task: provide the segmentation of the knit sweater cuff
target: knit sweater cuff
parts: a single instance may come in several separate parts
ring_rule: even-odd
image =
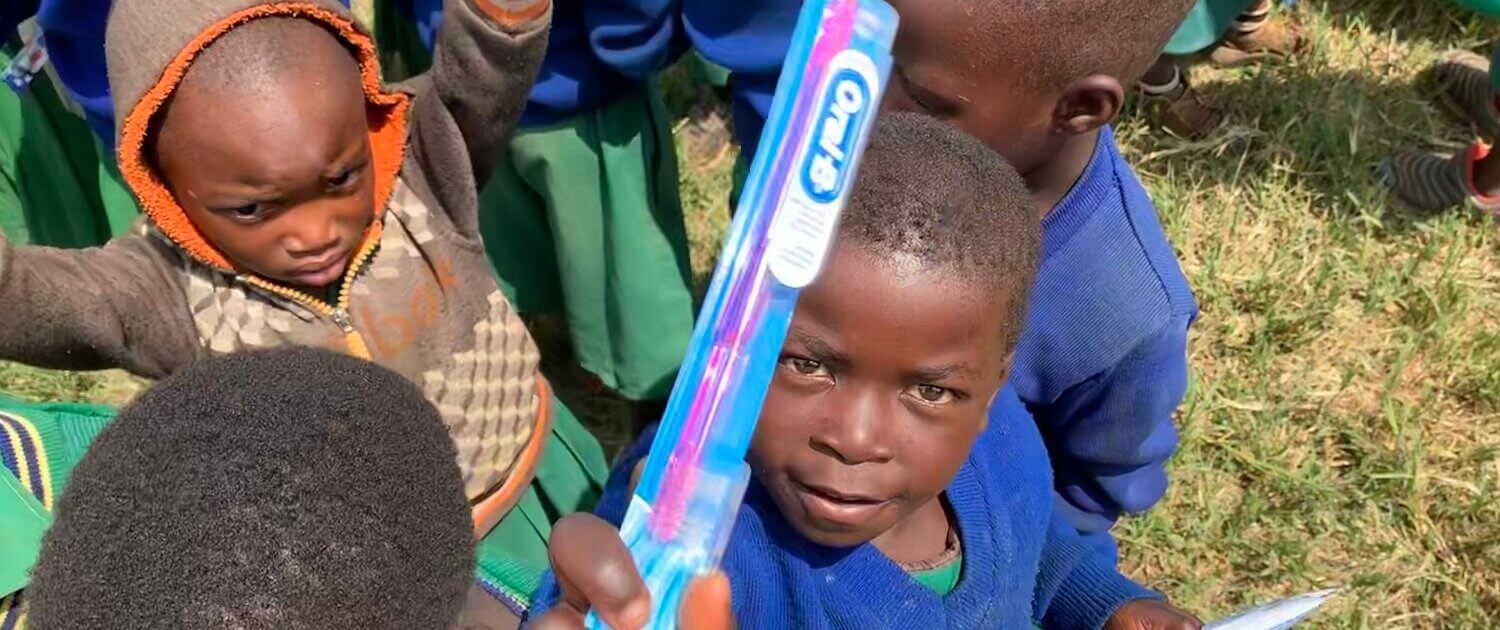
[[[1053,598],[1042,623],[1043,628],[1100,629],[1120,607],[1131,601],[1145,599],[1162,600],[1162,595],[1140,585],[1120,574],[1114,565],[1097,553],[1085,558],[1074,567]]]

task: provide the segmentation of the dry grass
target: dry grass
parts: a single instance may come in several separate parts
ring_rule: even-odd
[[[1193,385],[1181,410],[1182,448],[1172,465],[1174,486],[1162,506],[1119,527],[1127,571],[1171,595],[1185,607],[1212,617],[1260,601],[1326,586],[1349,587],[1310,627],[1363,628],[1500,628],[1500,229],[1486,220],[1460,213],[1424,217],[1393,209],[1369,170],[1386,153],[1408,147],[1453,148],[1471,135],[1425,97],[1419,73],[1450,46],[1482,49],[1499,33],[1478,20],[1434,0],[1305,0],[1294,10],[1315,44],[1307,56],[1286,66],[1225,71],[1197,67],[1193,76],[1205,92],[1232,110],[1230,126],[1206,142],[1187,143],[1155,135],[1133,118],[1120,124],[1122,143],[1154,198],[1203,309],[1190,345]],[[698,275],[705,278],[722,240],[730,165],[691,120],[678,128],[683,145],[683,195]],[[35,398],[123,401],[137,385],[123,378],[53,373],[0,365],[0,387]],[[666,79],[669,102],[685,113],[695,98],[680,72]]]

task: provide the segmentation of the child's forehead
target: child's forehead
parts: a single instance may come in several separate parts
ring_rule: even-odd
[[[804,294],[804,299],[837,321],[852,324],[871,322],[889,318],[911,322],[909,327],[914,328],[935,319],[947,320],[951,324],[966,322],[968,327],[999,325],[999,311],[983,306],[1002,303],[1009,299],[1000,283],[980,282],[967,278],[954,265],[934,264],[911,252],[894,251],[856,239],[844,238],[838,242],[821,276]]]

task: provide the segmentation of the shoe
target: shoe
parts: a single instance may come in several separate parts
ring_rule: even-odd
[[[1139,84],[1144,98],[1145,114],[1152,123],[1165,129],[1176,136],[1191,140],[1198,140],[1209,136],[1223,125],[1225,118],[1223,111],[1205,102],[1191,86],[1181,71],[1177,70],[1171,81],[1161,85]]]
[[[1476,143],[1450,157],[1428,153],[1406,152],[1386,158],[1377,168],[1377,176],[1390,192],[1417,210],[1428,212],[1436,212],[1466,206],[1500,219],[1500,196],[1488,197],[1480,195],[1473,184],[1472,173],[1473,164],[1488,155],[1490,148],[1482,143]]]
[[[1429,70],[1439,101],[1445,105],[1456,115],[1476,128],[1480,135],[1490,143],[1500,139],[1500,112],[1497,112],[1496,97],[1490,75],[1490,59],[1466,50],[1454,50],[1444,54]]]
[[[1268,6],[1250,10],[1240,15],[1227,34],[1209,54],[1210,61],[1219,67],[1237,67],[1256,63],[1281,61],[1296,55],[1304,48],[1305,40],[1301,28],[1289,19],[1269,19]]]

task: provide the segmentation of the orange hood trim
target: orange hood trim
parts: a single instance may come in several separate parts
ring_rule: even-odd
[[[334,12],[311,4],[290,2],[254,6],[232,14],[204,30],[175,56],[157,81],[134,106],[125,118],[118,150],[118,158],[122,176],[137,197],[146,215],[164,234],[196,260],[227,272],[237,271],[225,255],[207,239],[190,220],[146,157],[145,148],[153,120],[176,89],[197,55],[230,30],[254,20],[269,17],[294,17],[314,21],[324,26],[354,48],[360,68],[367,106],[375,183],[375,220],[364,236],[360,250],[377,240],[381,231],[381,213],[391,194],[404,157],[407,113],[410,103],[409,95],[385,90],[380,77],[376,49],[373,40],[350,20]]]

